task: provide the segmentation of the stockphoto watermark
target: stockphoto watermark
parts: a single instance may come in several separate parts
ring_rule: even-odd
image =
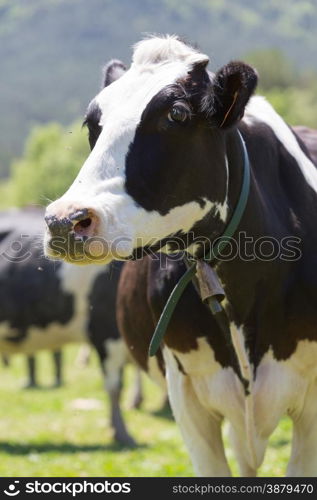
[[[196,237],[192,232],[182,236],[173,236],[160,241],[154,238],[149,241],[143,241],[140,237],[134,242],[127,238],[120,237],[110,242],[101,237],[79,238],[72,235],[65,237],[55,237],[50,240],[48,248],[49,255],[54,259],[62,259],[75,264],[85,263],[108,262],[113,259],[130,260],[138,260],[147,255],[153,259],[161,262],[162,268],[167,264],[163,254],[169,254],[169,258],[176,261],[181,260],[185,257],[190,260],[195,258],[211,260],[216,252],[218,262],[228,262],[238,259],[245,262],[270,262],[277,261],[292,262],[297,261],[302,257],[301,240],[298,236],[285,236],[279,239],[271,236],[251,237],[245,232],[239,232],[233,237],[210,239],[206,237]],[[10,262],[17,263],[25,262],[36,255],[44,255],[43,247],[39,251],[39,239],[23,233],[20,238],[10,242],[10,245],[2,250],[0,257]]]
[[[131,493],[131,483],[129,482],[116,481],[112,480],[93,481],[85,480],[68,482],[64,479],[61,481],[50,481],[36,480],[27,482],[23,481],[23,486],[19,484],[22,482],[19,480],[15,480],[2,491],[8,497],[18,496],[21,492],[23,496],[26,494],[39,494],[43,495],[52,494],[61,494],[76,497],[77,495],[88,494],[110,494]]]

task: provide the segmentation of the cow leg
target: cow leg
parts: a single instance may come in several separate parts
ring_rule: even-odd
[[[248,462],[247,455],[248,451],[245,440],[245,436],[243,435],[230,424],[229,433],[230,442],[234,450],[234,452],[238,462],[240,474],[243,477],[256,477],[257,473],[257,470],[251,467]]]
[[[317,384],[315,381],[310,387],[307,392],[303,409],[299,416],[292,416],[293,420],[293,433],[291,458],[287,470],[287,476],[304,477],[310,476],[314,477],[317,476]]]
[[[181,372],[172,354],[164,352],[166,363],[168,394],[175,419],[181,431],[184,441],[189,452],[195,473],[199,476],[221,477],[232,476],[225,456],[221,430],[221,426],[222,418],[206,410],[200,403],[193,388],[192,383],[189,376]]]
[[[28,380],[25,386],[24,387],[25,389],[34,388],[38,387],[36,380],[36,360],[35,356],[31,355],[30,355],[28,356],[27,357],[27,364]]]
[[[132,447],[136,445],[135,441],[129,434],[126,428],[123,418],[120,405],[120,398],[122,390],[122,379],[123,369],[127,359],[127,351],[124,343],[121,339],[115,340],[112,339],[105,341],[107,356],[103,362],[103,366],[105,378],[105,387],[109,395],[111,410],[111,424],[114,430],[114,437],[116,441],[126,446]]]
[[[142,387],[142,378],[141,371],[136,365],[135,369],[136,371],[134,384],[133,393],[132,399],[130,407],[134,409],[138,409],[141,405],[143,400]]]
[[[57,350],[52,353],[53,354],[53,358],[55,373],[55,382],[54,386],[59,388],[62,384],[62,352],[61,350]]]
[[[82,367],[86,366],[89,364],[91,356],[91,347],[89,344],[85,344],[80,347],[80,348],[77,356],[75,362],[76,365]]]

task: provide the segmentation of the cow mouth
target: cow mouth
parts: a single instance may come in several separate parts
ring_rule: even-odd
[[[66,237],[56,236],[51,236],[47,235],[44,246],[46,256],[55,260],[61,260],[75,264],[93,264],[100,263],[105,264],[111,262],[114,257],[110,254],[108,245],[102,238],[96,237],[87,237],[83,232],[75,231],[71,231]]]
[[[128,260],[132,257],[129,255],[122,255],[102,237],[96,236],[88,237],[82,229],[85,229],[85,227],[75,230],[76,226],[74,228],[66,237],[56,236],[52,236],[47,232],[44,239],[44,250],[47,257],[54,260],[62,260],[66,262],[78,265],[99,264],[108,264],[114,260]]]

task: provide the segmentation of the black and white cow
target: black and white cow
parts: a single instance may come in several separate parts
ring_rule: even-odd
[[[102,369],[105,386],[111,400],[111,420],[116,440],[125,444],[134,444],[124,425],[119,402],[122,382],[122,371],[128,357],[128,352],[118,332],[115,314],[115,306],[118,281],[122,267],[120,263],[109,266],[100,266],[96,265],[80,267],[63,262],[53,262],[44,257],[41,242],[44,228],[43,219],[43,209],[29,208],[18,210],[12,210],[0,213],[0,353],[7,355],[22,353],[30,356],[42,349],[56,351],[69,342],[89,342],[96,348]]]
[[[242,475],[254,475],[263,459],[268,439],[283,415],[289,415],[295,427],[288,474],[298,476],[315,475],[317,470],[317,239],[315,227],[317,218],[317,171],[306,149],[282,119],[262,97],[251,97],[257,82],[255,70],[241,62],[231,62],[212,75],[206,72],[208,57],[172,36],[144,40],[135,47],[132,65],[123,76],[101,91],[89,105],[86,120],[89,128],[92,151],[71,187],[61,198],[49,205],[46,216],[45,252],[50,256],[89,263],[93,259],[106,262],[138,256],[146,250],[160,250],[169,253],[179,249],[179,241],[193,257],[201,257],[202,245],[197,242],[197,237],[211,243],[223,232],[231,217],[241,189],[243,165],[238,129],[245,140],[251,166],[251,184],[247,206],[233,241],[238,245],[237,253],[221,260],[216,268],[226,293],[225,309],[229,317],[232,335],[247,354],[245,361],[251,368],[250,394],[246,395],[232,363],[228,347],[212,316],[195,321],[192,327],[173,328],[172,323],[162,348],[171,405],[198,475],[230,475],[221,435],[221,424],[224,417],[229,421]],[[156,303],[155,317],[165,301],[169,280],[180,274],[179,269],[162,272],[161,266],[143,272],[144,282],[138,289],[140,296]],[[195,298],[187,305],[192,315],[193,307],[206,308]],[[249,238],[241,246],[240,235]],[[130,314],[141,314],[135,308]]]

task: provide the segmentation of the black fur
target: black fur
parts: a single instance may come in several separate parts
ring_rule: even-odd
[[[208,87],[205,95],[202,100],[202,111],[207,113],[210,119],[211,124],[223,128],[227,128],[236,124],[243,116],[245,107],[257,84],[257,75],[254,69],[242,62],[234,61],[226,65],[219,70]]]
[[[83,124],[87,126],[88,130],[88,137],[91,151],[94,147],[101,132],[102,128],[99,123],[102,115],[101,111],[94,99],[90,104],[87,111]]]

